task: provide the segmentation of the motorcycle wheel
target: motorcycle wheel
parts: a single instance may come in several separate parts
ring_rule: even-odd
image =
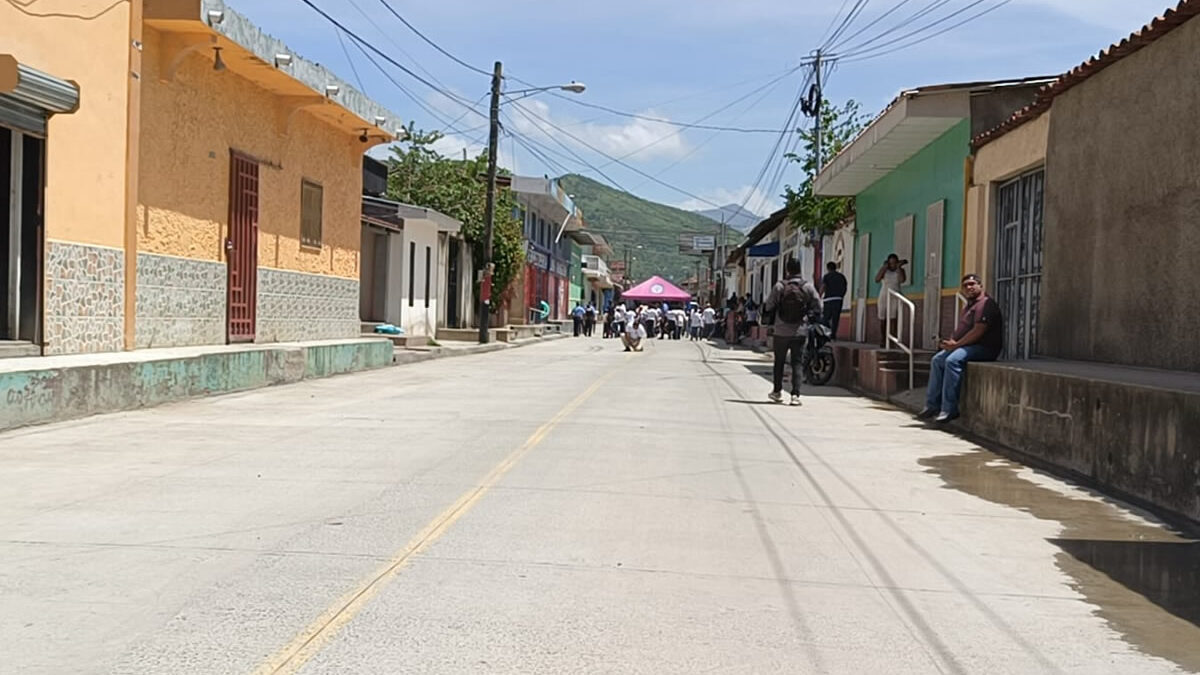
[[[817,386],[821,386],[827,384],[832,378],[834,374],[836,366],[835,358],[831,349],[823,348],[815,354],[808,364],[808,379],[810,384]]]

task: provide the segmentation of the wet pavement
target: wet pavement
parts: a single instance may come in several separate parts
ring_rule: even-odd
[[[1168,659],[1192,671],[1200,673],[1200,541],[1156,522],[1134,508],[1084,488],[1075,488],[1087,496],[1078,498],[1033,482],[1034,471],[988,451],[980,450],[970,453],[922,459],[919,463],[944,481],[948,488],[1021,510],[1041,519],[1060,523],[1062,534],[1049,540],[1063,550],[1055,558],[1056,565],[1074,580],[1072,586],[1096,606],[1095,612],[1143,652]]]

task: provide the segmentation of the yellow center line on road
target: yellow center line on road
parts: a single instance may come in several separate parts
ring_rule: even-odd
[[[539,428],[521,445],[491,470],[478,485],[462,495],[428,524],[402,549],[395,554],[386,565],[336,602],[284,647],[254,671],[255,675],[276,675],[296,672],[314,656],[392,580],[410,560],[441,537],[454,523],[468,512],[530,451],[542,442],[551,431],[599,390],[603,384],[621,370],[616,367],[598,379]]]

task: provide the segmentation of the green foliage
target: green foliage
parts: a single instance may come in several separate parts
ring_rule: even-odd
[[[813,183],[817,162],[815,127],[800,131],[803,147],[803,153],[788,153],[787,158],[801,165],[806,179],[796,188],[788,184],[784,190],[790,220],[803,232],[818,236],[823,236],[832,233],[840,223],[853,213],[853,197],[820,197],[813,194]],[[827,99],[822,104],[822,166],[826,165],[861,132],[868,120],[861,112],[861,105],[852,99],[840,108],[833,107]]]
[[[464,160],[443,157],[431,147],[441,137],[441,133],[417,131],[411,124],[405,140],[392,148],[393,156],[389,159],[388,184],[388,198],[405,203],[434,209],[463,223],[462,233],[471,247],[476,269],[481,269],[484,259],[485,231],[486,182],[479,177],[487,172],[486,154]],[[514,217],[516,203],[510,191],[499,188],[495,206],[493,249],[494,274],[493,285],[503,300],[524,261],[523,233],[520,222]]]
[[[574,201],[582,210],[588,230],[603,235],[614,248],[613,260],[623,260],[626,249],[637,259],[632,265],[634,278],[642,280],[656,274],[673,281],[681,281],[694,274],[699,257],[678,254],[678,235],[688,233],[720,235],[721,225],[704,216],[639,198],[631,194],[613,189],[580,175],[570,174],[559,179],[564,189],[574,196]],[[731,247],[743,242],[744,236],[732,228],[727,228],[727,241]]]

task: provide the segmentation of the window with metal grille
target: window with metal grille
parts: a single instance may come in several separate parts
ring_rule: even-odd
[[[1014,179],[997,187],[998,208],[995,227],[996,277],[995,298],[1000,306],[1004,323],[1004,358],[1027,359],[1037,355],[1040,294],[1042,282],[1044,170],[1040,169]]]
[[[301,195],[301,230],[300,237],[302,245],[320,248],[322,243],[323,186],[308,180],[303,180]]]

